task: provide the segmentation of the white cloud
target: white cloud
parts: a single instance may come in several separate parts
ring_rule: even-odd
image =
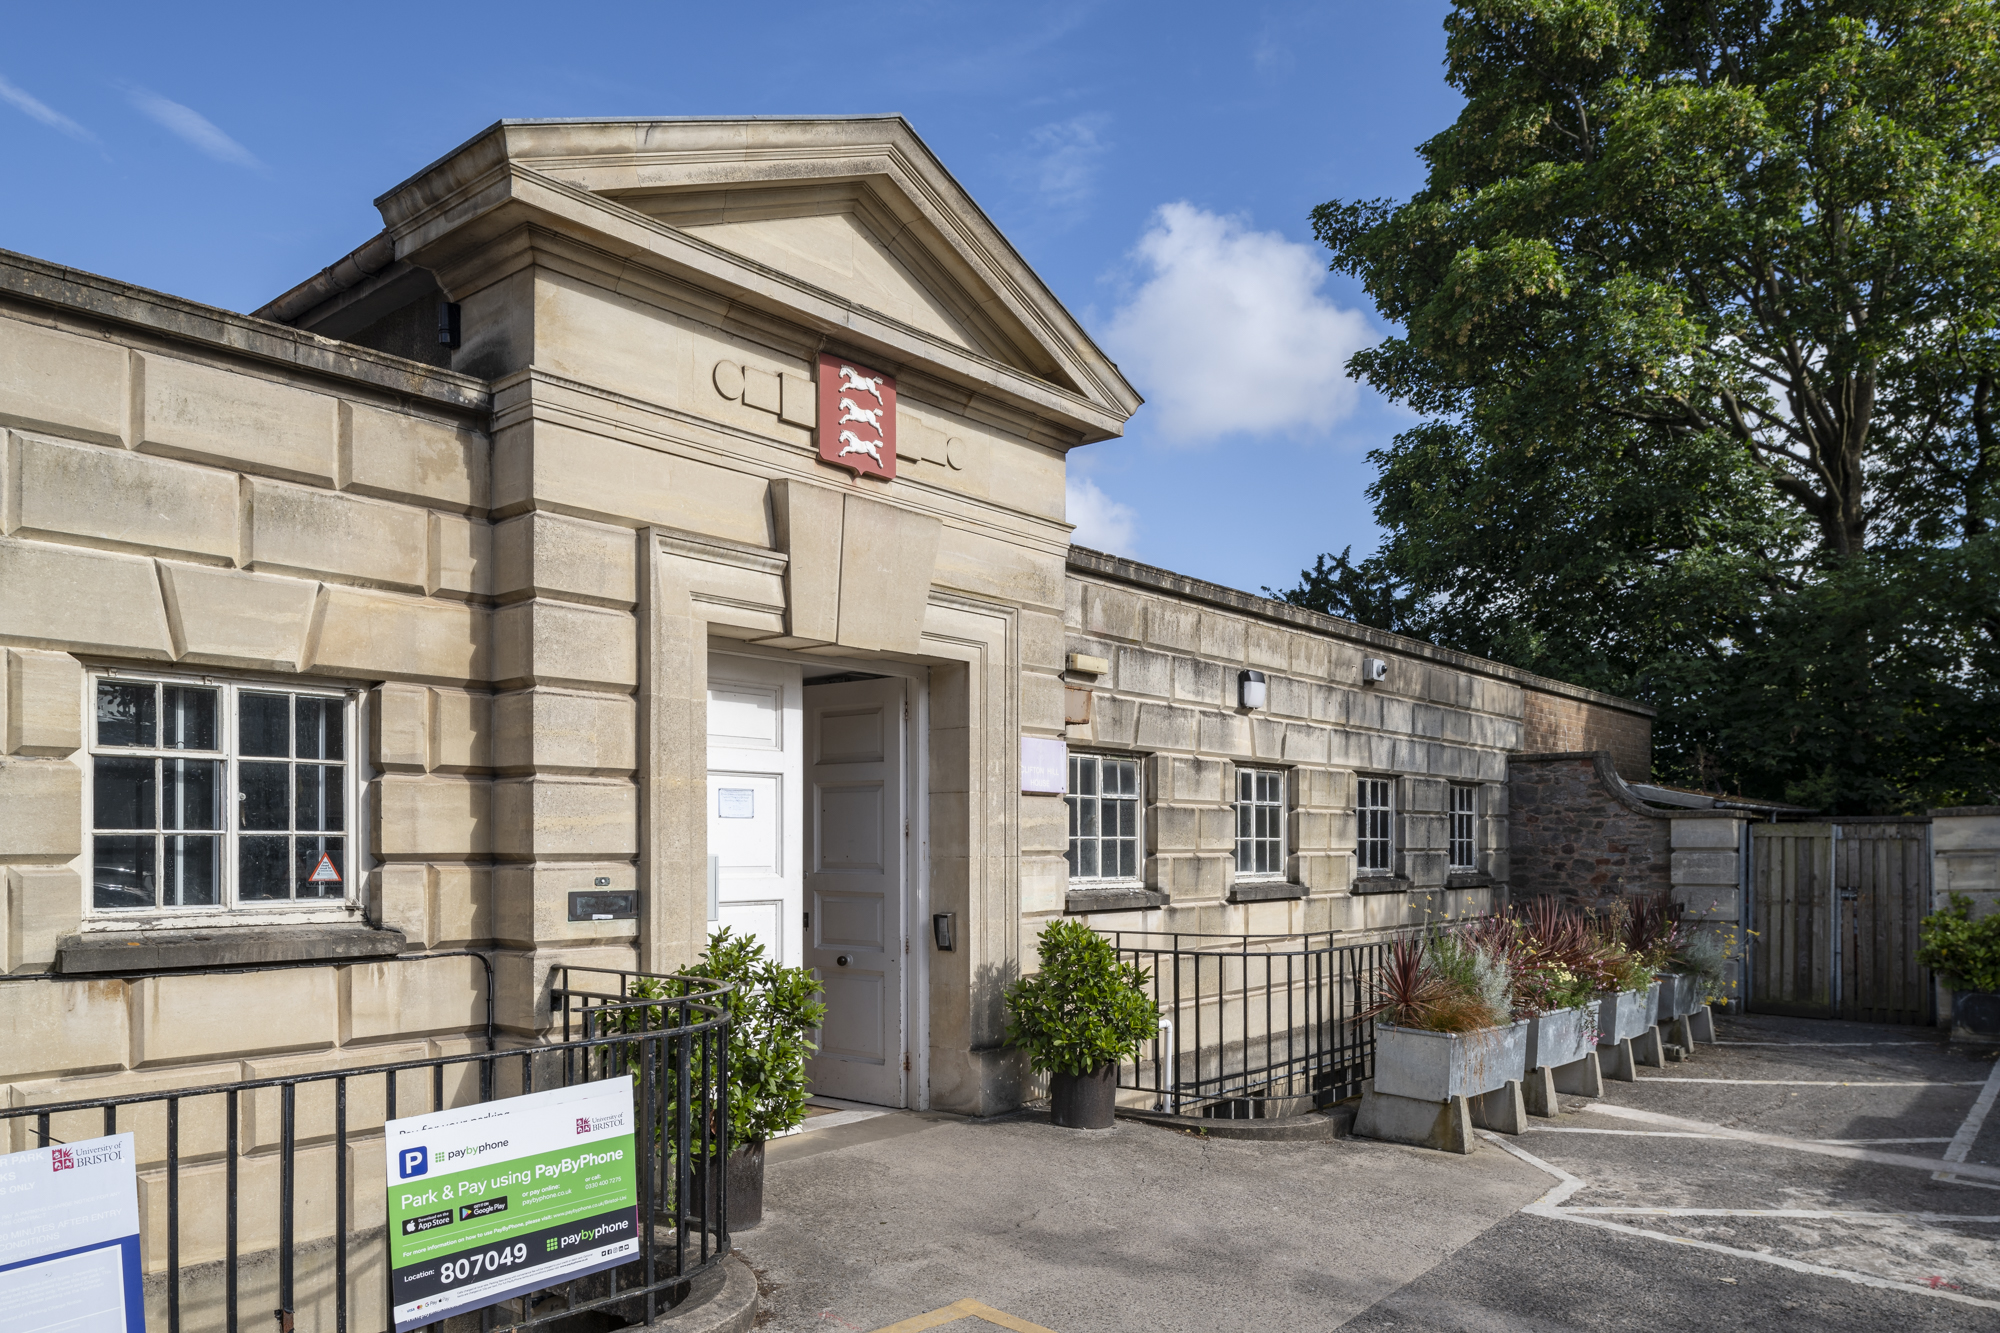
[[[1039,194],[1046,205],[1058,208],[1076,208],[1086,202],[1093,190],[1100,160],[1110,147],[1100,135],[1109,118],[1101,114],[1092,114],[1043,125],[1032,131],[1016,175]]]
[[[263,165],[252,153],[199,113],[188,107],[142,88],[134,88],[127,93],[134,106],[175,135],[216,160],[245,167],[259,168]]]
[[[1164,440],[1187,442],[1239,434],[1295,433],[1327,429],[1353,409],[1359,390],[1344,370],[1351,354],[1377,340],[1362,312],[1336,306],[1319,292],[1328,271],[1315,249],[1271,232],[1250,231],[1243,219],[1212,214],[1183,201],[1162,206],[1133,252],[1151,274],[1112,318],[1104,340],[1148,402],[1152,426]]]
[[[1115,554],[1132,555],[1137,516],[1133,508],[1113,500],[1089,479],[1072,475],[1067,478],[1065,486],[1067,519],[1076,526],[1072,538],[1074,543]]]
[[[76,122],[49,107],[30,94],[0,76],[0,99],[10,103],[33,119],[72,137],[95,143],[97,137]]]

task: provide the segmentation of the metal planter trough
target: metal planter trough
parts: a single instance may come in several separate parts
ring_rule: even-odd
[[[1654,1021],[1668,1022],[1690,1015],[1700,1006],[1700,978],[1692,973],[1664,973],[1656,978],[1658,998]]]
[[[1652,1025],[1655,1008],[1653,1000],[1654,988],[1606,993],[1599,997],[1598,1008],[1597,1041],[1600,1046],[1614,1045],[1641,1035]]]
[[[1573,1064],[1596,1050],[1598,1019],[1593,1005],[1555,1011],[1527,1020],[1525,1069],[1531,1070],[1546,1067],[1552,1068]]]
[[[1440,1103],[1454,1097],[1473,1097],[1502,1088],[1507,1082],[1522,1080],[1526,1067],[1528,1020],[1464,1033],[1443,1033],[1378,1024],[1374,1087],[1378,1093]]]

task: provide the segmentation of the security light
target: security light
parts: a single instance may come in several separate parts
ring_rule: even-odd
[[[1245,670],[1239,674],[1240,705],[1247,710],[1262,709],[1266,705],[1267,693],[1266,679],[1262,672],[1251,670]]]

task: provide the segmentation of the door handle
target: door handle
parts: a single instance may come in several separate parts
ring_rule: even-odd
[[[844,967],[848,966],[850,962],[850,955],[842,954],[837,956],[836,962],[839,966]]]

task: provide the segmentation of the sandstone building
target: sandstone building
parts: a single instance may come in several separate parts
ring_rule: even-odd
[[[1119,434],[1141,398],[903,121],[866,119],[501,122],[382,196],[383,233],[250,317],[0,254],[0,866],[0,1085],[13,1107],[468,1050],[490,998],[505,1042],[539,1039],[551,966],[682,969],[718,920],[821,972],[831,1007],[817,1085],[858,1100],[987,1114],[1020,1099],[1020,1062],[1001,1047],[1000,984],[1028,966],[1041,923],[1067,912],[1127,928],[1226,933],[1357,932],[1486,908],[1509,881],[1507,759],[1518,752],[1608,750],[1626,779],[1645,778],[1649,710],[1509,668],[1070,546],[1063,487],[1067,452]],[[820,460],[822,353],[892,375],[898,471],[888,482]],[[269,1148],[270,1121],[251,1110],[244,1154]]]

